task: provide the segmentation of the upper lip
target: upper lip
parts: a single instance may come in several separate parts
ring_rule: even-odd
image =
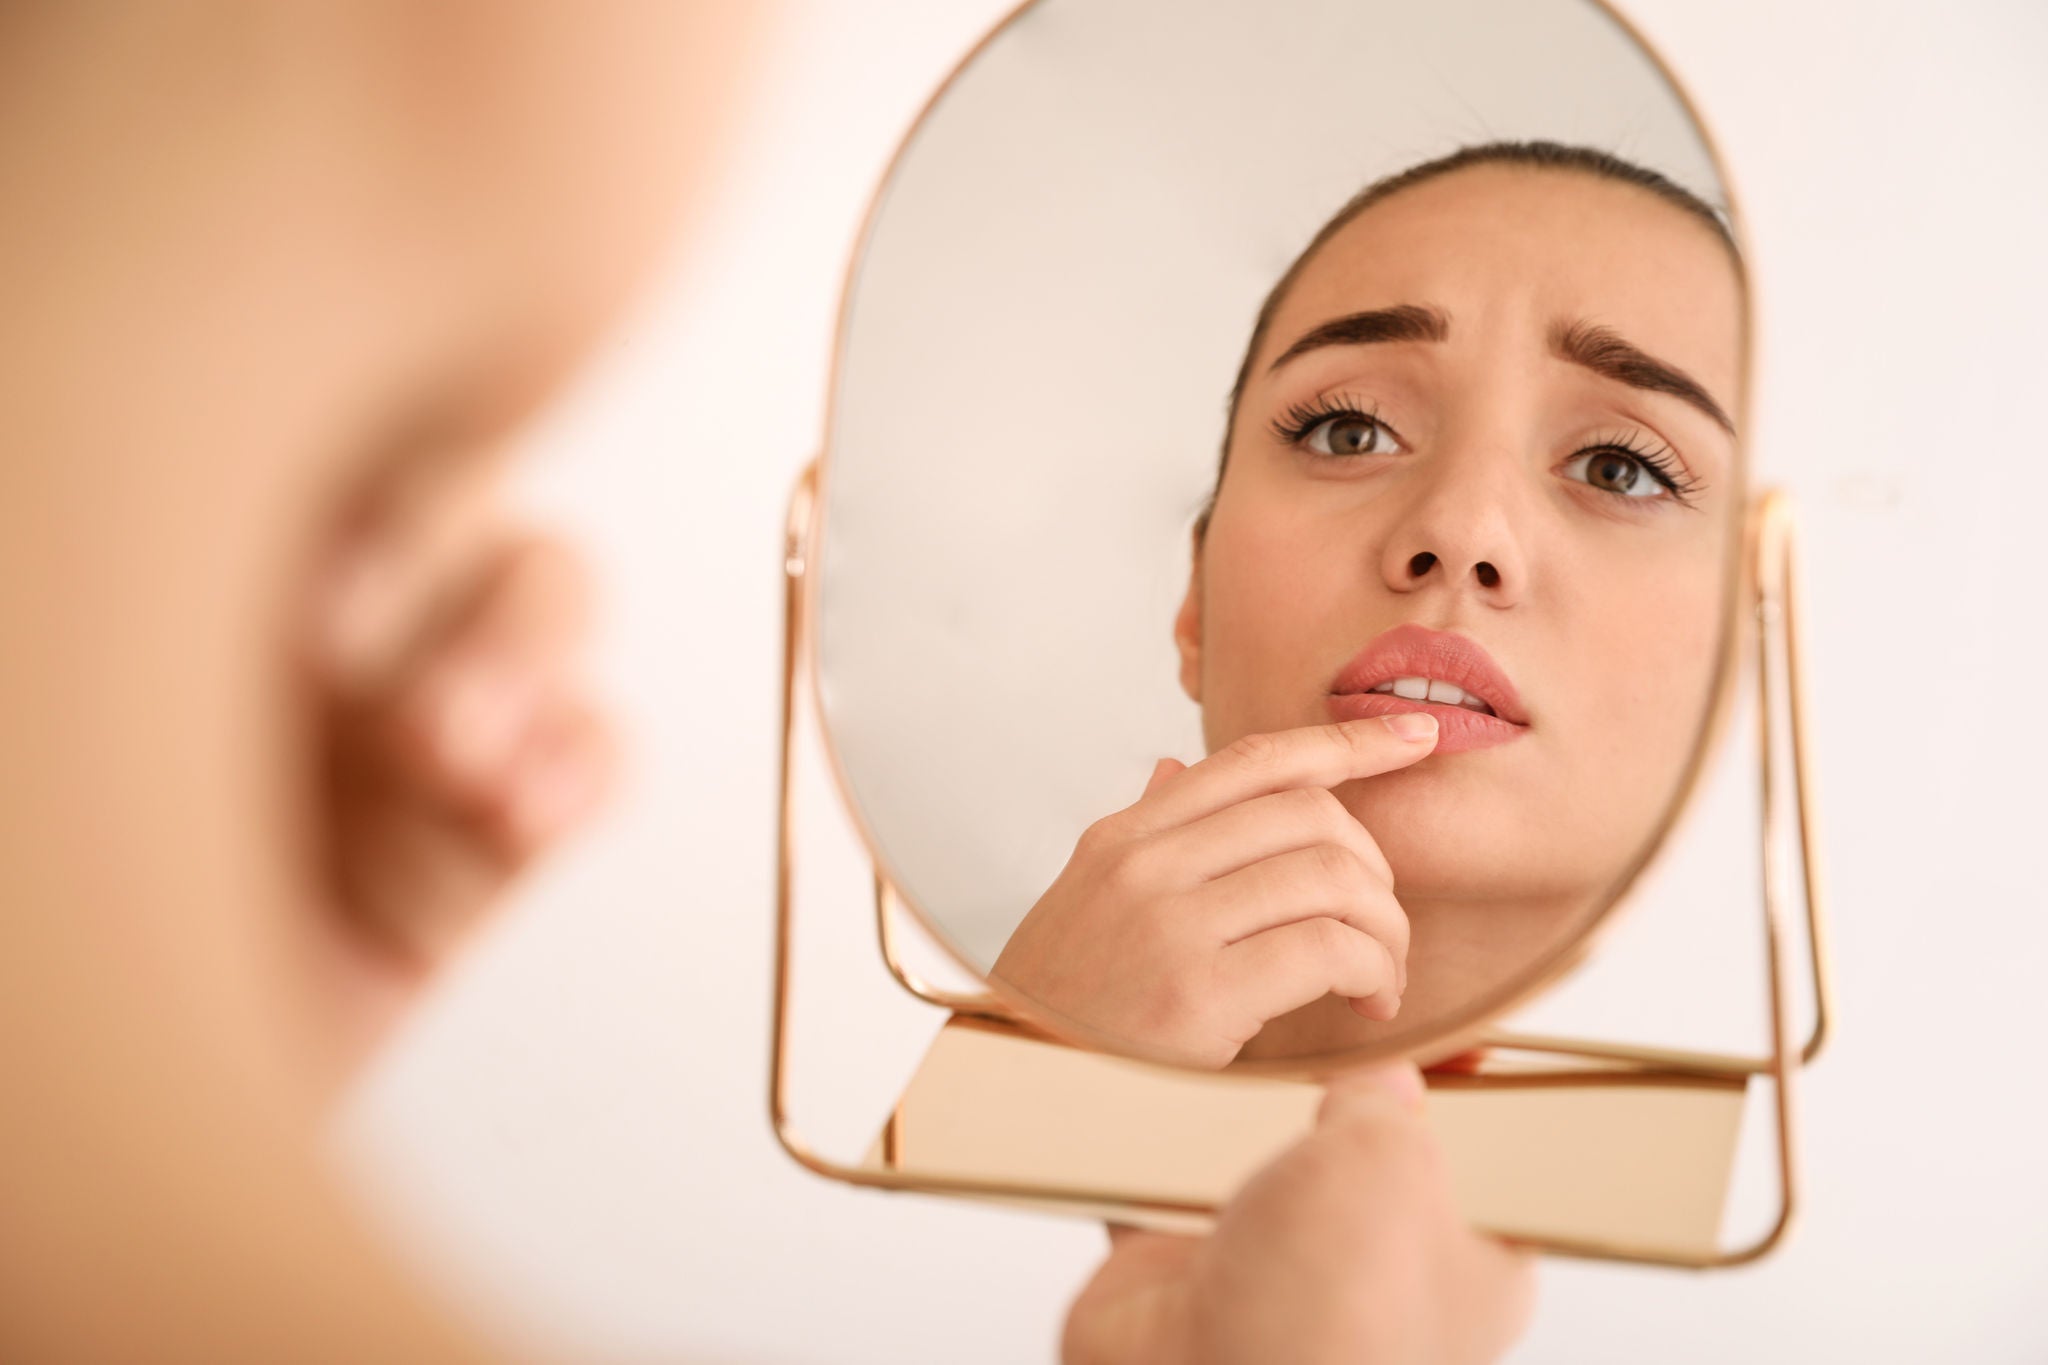
[[[1528,716],[1510,679],[1479,643],[1459,634],[1437,631],[1415,624],[1406,624],[1387,630],[1373,640],[1342,668],[1330,688],[1333,695],[1367,692],[1380,683],[1404,677],[1420,677],[1452,684],[1485,703],[1500,719],[1519,725],[1528,725]]]

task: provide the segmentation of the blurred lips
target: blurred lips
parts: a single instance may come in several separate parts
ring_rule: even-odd
[[[1331,685],[1328,706],[1334,718],[1342,720],[1407,712],[1425,712],[1437,717],[1440,733],[1434,754],[1466,752],[1505,743],[1527,732],[1528,716],[1512,683],[1483,647],[1467,637],[1407,623],[1382,633],[1345,665]]]

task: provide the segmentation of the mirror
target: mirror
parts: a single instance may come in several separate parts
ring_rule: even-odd
[[[1179,5],[1167,0],[1038,0],[989,37],[936,98],[888,174],[849,281],[812,551],[815,688],[842,792],[887,884],[936,941],[1038,1027],[1120,1053],[1209,1069],[1394,1052],[1441,1058],[1572,964],[1670,827],[1699,766],[1729,680],[1747,488],[1739,431],[1747,366],[1746,288],[1712,152],[1659,64],[1610,12],[1588,0],[1295,0]],[[1434,719],[1434,744],[1401,739],[1387,717]]]

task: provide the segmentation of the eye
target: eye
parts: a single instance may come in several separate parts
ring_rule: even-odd
[[[1565,476],[1617,495],[1634,499],[1652,499],[1670,497],[1675,491],[1670,480],[1642,455],[1615,447],[1600,447],[1578,452],[1562,467]]]
[[[1309,449],[1318,454],[1334,456],[1349,456],[1394,453],[1399,447],[1390,429],[1376,418],[1358,413],[1348,413],[1325,418],[1308,429],[1302,438]]]

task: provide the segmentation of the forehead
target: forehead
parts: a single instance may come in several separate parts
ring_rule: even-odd
[[[1451,315],[1451,344],[1504,336],[1538,346],[1554,321],[1590,321],[1613,328],[1647,350],[1690,371],[1729,405],[1736,399],[1744,287],[1730,250],[1710,226],[1649,190],[1575,170],[1479,165],[1395,193],[1359,214],[1306,261],[1276,311],[1256,363],[1261,370],[1295,338],[1323,321],[1355,311],[1407,303],[1433,305]]]

